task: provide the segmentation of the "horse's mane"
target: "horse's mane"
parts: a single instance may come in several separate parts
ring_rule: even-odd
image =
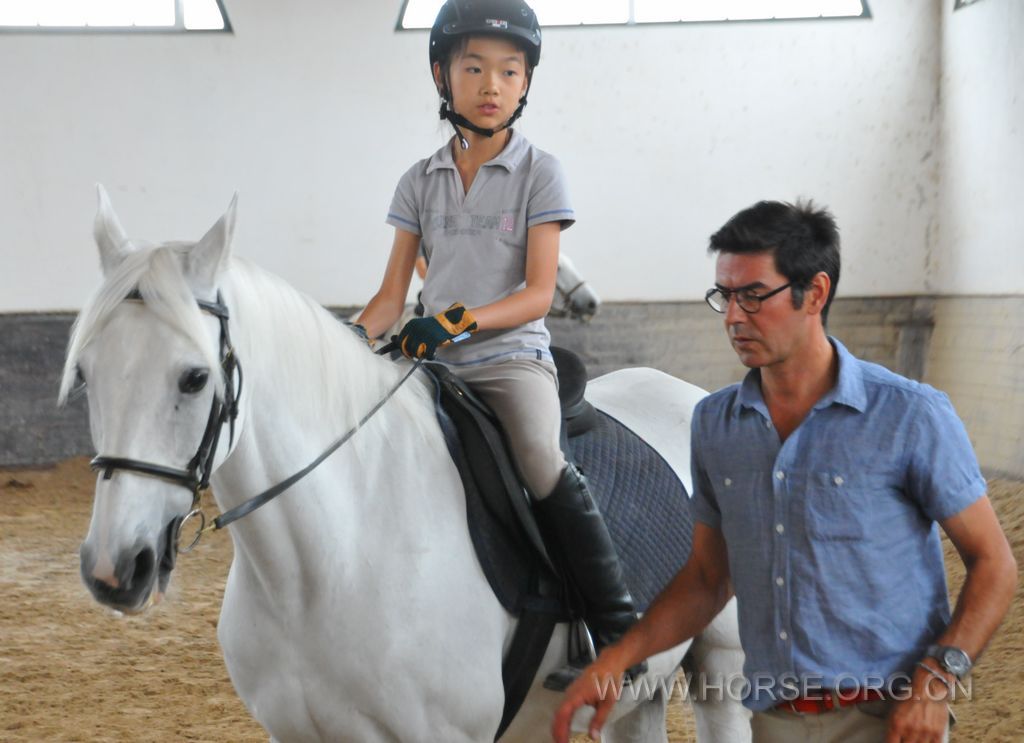
[[[261,369],[274,369],[281,384],[286,386],[289,402],[301,408],[305,419],[312,415],[328,419],[334,428],[354,426],[375,402],[383,396],[398,377],[399,367],[374,356],[360,339],[321,305],[280,278],[245,260],[236,258],[232,261],[229,273],[233,311],[245,333],[234,339],[243,363]],[[388,406],[404,407],[404,396],[398,396]],[[299,380],[314,380],[306,385],[298,384]],[[284,394],[286,390],[274,389],[273,394]],[[266,338],[275,338],[272,344]]]

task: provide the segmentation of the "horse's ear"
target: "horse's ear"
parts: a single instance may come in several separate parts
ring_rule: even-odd
[[[213,292],[218,285],[220,276],[227,266],[231,251],[231,244],[235,227],[238,195],[236,191],[227,210],[224,214],[187,255],[185,271],[188,278],[195,283],[195,289],[205,292]]]
[[[102,184],[96,183],[98,204],[97,213],[94,222],[94,237],[99,249],[102,269],[105,276],[110,274],[132,251],[122,227],[113,209],[108,195]]]

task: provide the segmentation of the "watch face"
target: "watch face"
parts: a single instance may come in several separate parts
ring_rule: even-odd
[[[942,654],[942,664],[945,668],[959,677],[968,673],[971,667],[970,660],[964,651],[954,647],[946,647]]]

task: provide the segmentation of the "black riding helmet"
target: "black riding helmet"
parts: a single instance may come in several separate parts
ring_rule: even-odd
[[[489,35],[507,38],[522,48],[526,55],[528,83],[532,82],[532,70],[539,64],[541,48],[541,31],[534,11],[522,0],[447,0],[438,13],[430,33],[429,56],[431,72],[435,63],[446,64],[452,48],[464,37],[474,35]],[[463,149],[468,149],[468,142],[459,129],[460,126],[487,137],[509,127],[522,113],[527,102],[525,93],[519,102],[519,106],[507,122],[497,129],[485,129],[475,125],[453,110],[451,91],[447,81],[448,69],[443,69],[445,84],[442,92],[443,99],[439,113],[440,117],[451,122]]]

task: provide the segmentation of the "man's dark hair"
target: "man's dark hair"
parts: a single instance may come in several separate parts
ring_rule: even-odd
[[[776,270],[794,284],[791,291],[794,308],[801,308],[805,290],[810,287],[813,277],[820,272],[825,272],[831,280],[830,292],[822,311],[822,323],[826,326],[829,309],[838,285],[840,274],[840,248],[839,233],[833,215],[825,208],[817,208],[812,200],[794,204],[772,201],[762,201],[735,215],[710,238],[709,253],[743,254],[772,253]]]

